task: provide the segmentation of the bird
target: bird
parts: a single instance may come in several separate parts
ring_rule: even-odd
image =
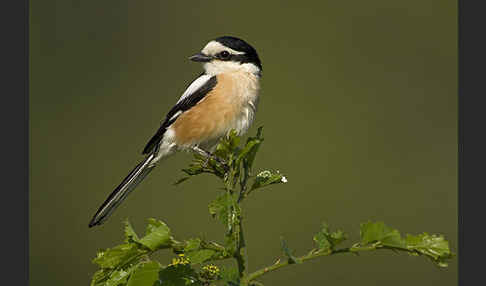
[[[191,82],[175,104],[168,112],[158,129],[145,146],[142,153],[145,157],[122,181],[110,194],[94,215],[89,223],[89,227],[103,224],[126,198],[152,171],[162,160],[180,151],[196,152],[209,158],[217,145],[218,141],[232,130],[236,131],[237,135],[245,135],[255,118],[259,99],[260,81],[262,74],[262,64],[255,48],[245,41],[239,38],[231,36],[222,36],[209,41],[201,51],[189,57],[191,61],[202,63],[204,71],[196,79]]]

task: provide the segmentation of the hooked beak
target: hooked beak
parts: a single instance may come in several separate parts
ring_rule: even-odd
[[[190,57],[189,56],[189,60],[197,62],[208,62],[212,60],[212,57],[204,54],[202,53],[198,53],[194,55]]]

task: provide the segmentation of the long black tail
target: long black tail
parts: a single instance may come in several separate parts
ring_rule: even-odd
[[[153,152],[143,161],[136,166],[121,183],[109,196],[105,201],[100,207],[89,223],[89,227],[103,224],[113,212],[123,201],[131,191],[133,191],[138,184],[152,171],[155,166],[150,166],[151,162],[155,156]]]

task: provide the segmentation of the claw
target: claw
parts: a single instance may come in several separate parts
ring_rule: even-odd
[[[206,158],[202,166],[204,167],[202,168],[206,168],[208,165],[210,158],[210,156],[206,156]]]
[[[222,159],[214,155],[213,154],[202,149],[197,146],[195,146],[191,149],[202,156],[206,157],[204,164],[203,162],[203,167],[207,167],[209,163],[209,160],[212,159],[216,160],[218,163],[222,165],[226,172],[229,170],[229,167],[227,163]]]

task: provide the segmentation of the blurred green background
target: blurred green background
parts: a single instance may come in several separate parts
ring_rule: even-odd
[[[103,226],[88,230],[88,222],[104,199],[142,157],[140,152],[185,88],[202,70],[201,65],[188,61],[187,57],[200,50],[209,40],[222,35],[233,35],[245,39],[257,49],[263,64],[262,93],[257,119],[249,133],[254,134],[258,126],[264,125],[265,142],[256,161],[256,168],[276,168],[287,175],[290,183],[273,187],[252,197],[244,204],[250,270],[270,264],[281,254],[279,236],[283,235],[296,253],[303,253],[313,246],[312,237],[324,220],[348,232],[352,241],[359,237],[359,223],[369,219],[381,220],[405,233],[443,233],[450,240],[453,250],[457,252],[457,33],[456,0],[369,1],[176,1],[116,1],[46,0],[31,2],[30,53],[31,57],[30,106],[31,125],[30,270],[32,285],[87,285],[96,267],[90,262],[98,249],[110,247],[122,242],[122,221],[128,217],[138,232],[143,232],[148,216],[164,220],[178,238],[187,238],[204,233],[211,239],[222,239],[223,228],[207,214],[207,203],[217,195],[218,182],[210,176],[200,176],[176,188],[172,184],[190,160],[189,154],[174,155],[151,174]],[[340,256],[320,259],[269,274],[261,280],[268,285],[457,285],[457,259],[446,269],[439,269],[426,259],[388,252],[379,252],[358,256]],[[164,264],[173,254],[167,253],[159,257]]]

